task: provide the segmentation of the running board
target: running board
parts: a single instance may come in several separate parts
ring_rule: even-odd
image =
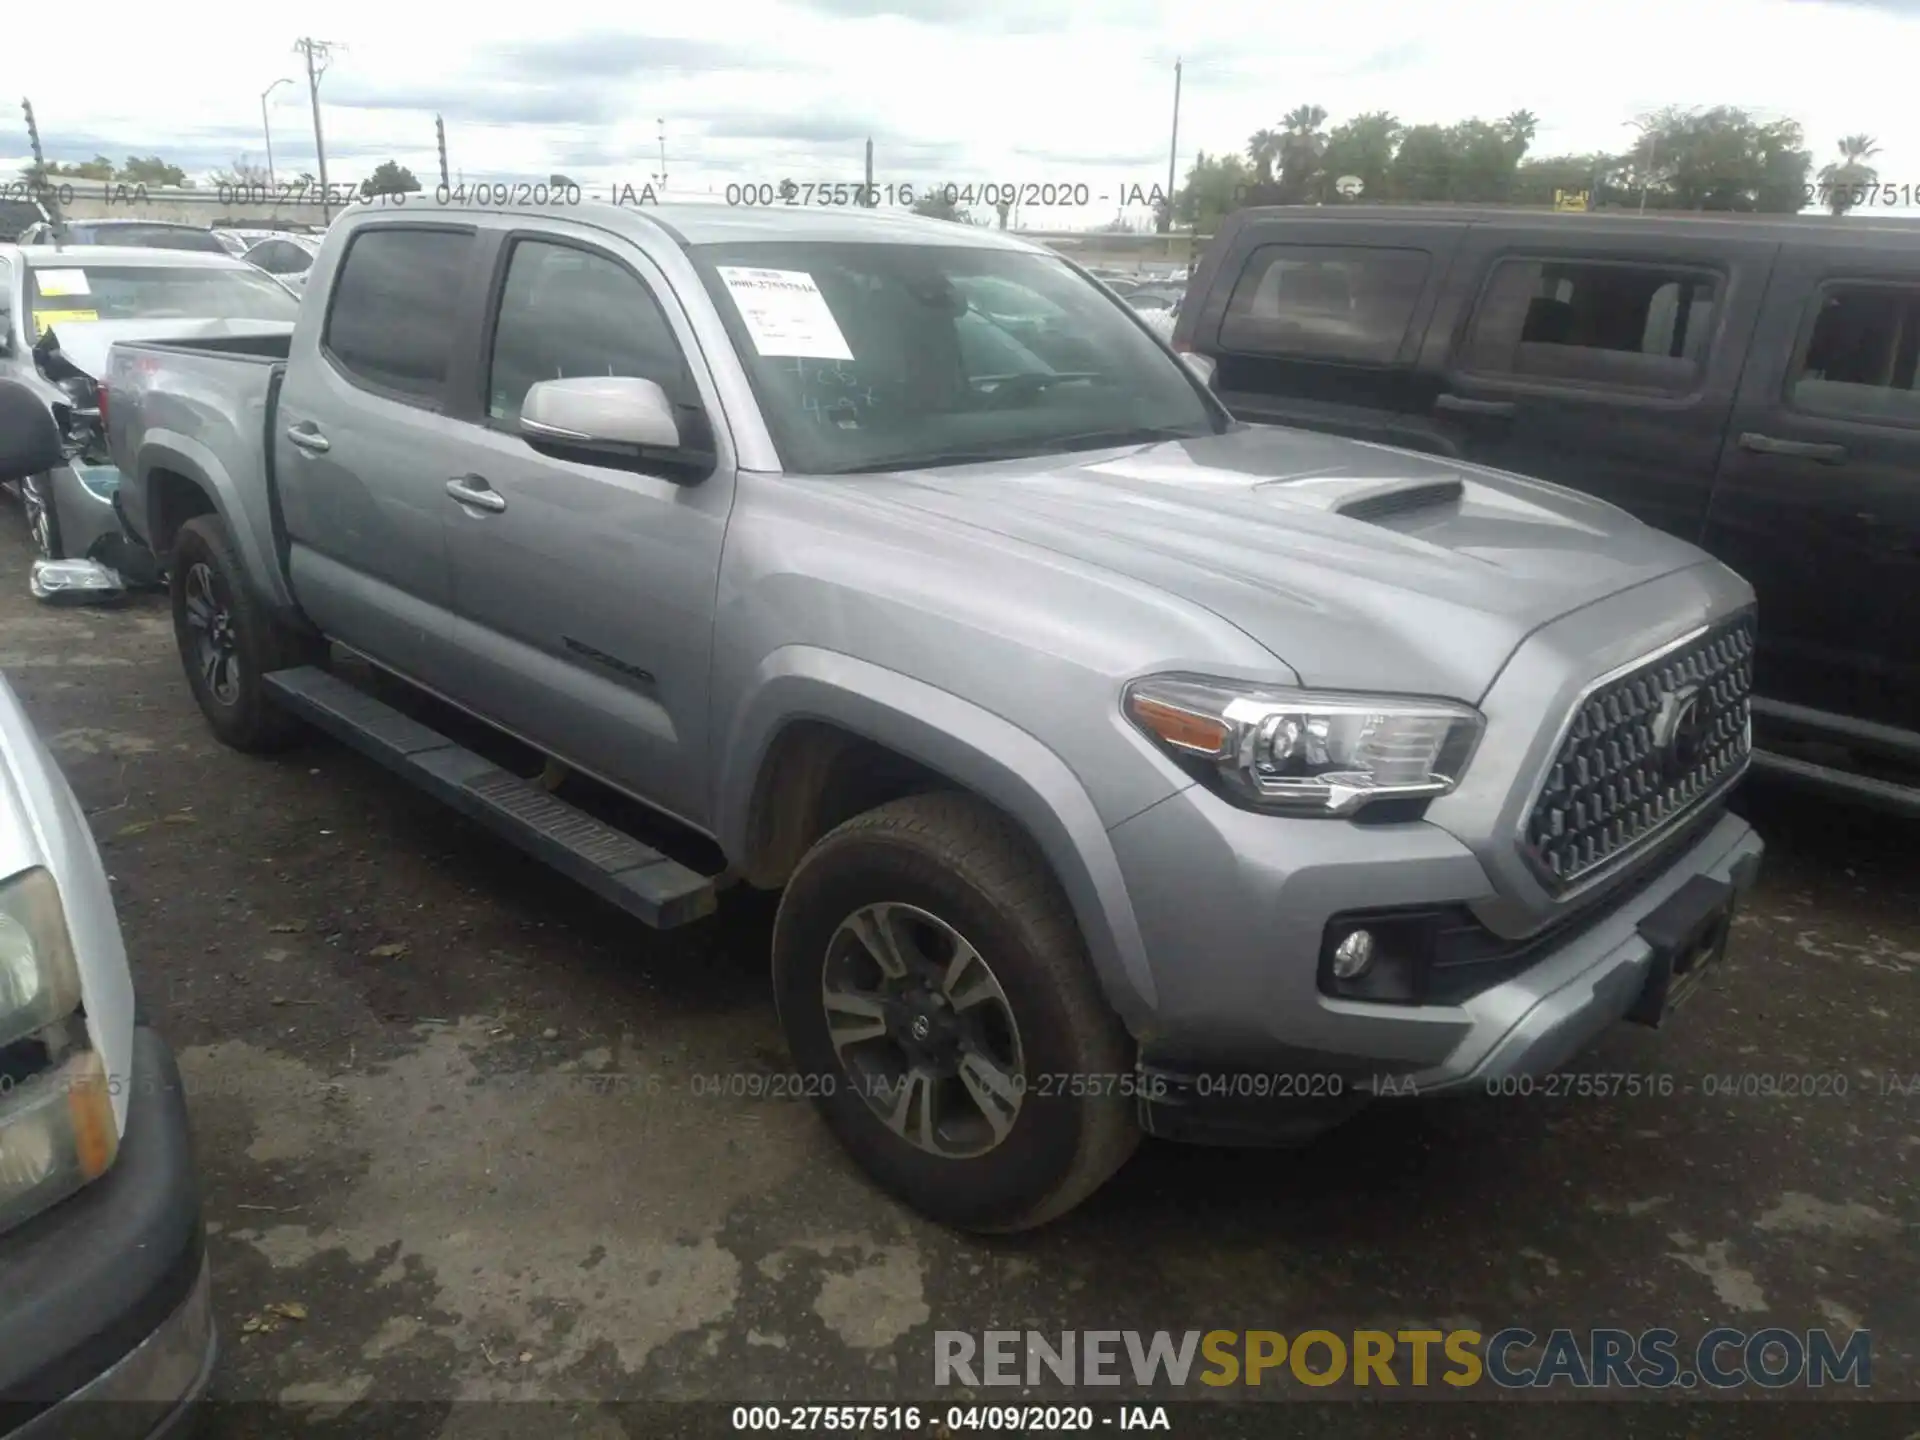
[[[341,678],[312,666],[268,672],[263,678],[276,702],[656,929],[675,928],[713,913],[716,905],[716,881],[689,868],[457,744]]]
[[[1873,808],[1913,818],[1920,818],[1920,789],[1763,750],[1756,750],[1752,757],[1752,771],[1830,794],[1843,796]]]

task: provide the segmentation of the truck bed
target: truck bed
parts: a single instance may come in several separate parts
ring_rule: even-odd
[[[120,506],[127,527],[164,561],[180,518],[168,500],[176,475],[213,501],[253,574],[277,606],[291,605],[277,561],[270,473],[273,421],[281,375],[290,350],[291,329],[263,328],[260,333],[195,338],[124,341],[113,344],[107,369],[109,449],[122,475]]]

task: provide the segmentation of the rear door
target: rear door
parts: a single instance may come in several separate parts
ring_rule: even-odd
[[[1777,244],[1771,241],[1660,224],[1535,221],[1476,225],[1461,253],[1452,301],[1428,338],[1428,365],[1446,381],[1431,402],[1436,422],[1471,460],[1574,487],[1621,506],[1648,523],[1694,541],[1702,534],[1720,448]]]
[[[1755,686],[1767,697],[1920,731],[1920,378],[1920,256],[1904,238],[1892,245],[1863,236],[1838,242],[1789,244],[1775,275],[1722,460],[1707,533],[1707,547],[1753,582],[1760,599],[1762,640]]]
[[[1451,259],[1467,231],[1466,223],[1411,219],[1325,220],[1258,216],[1227,236],[1218,257],[1210,256],[1191,298],[1198,311],[1182,327],[1181,346],[1216,359],[1214,389],[1236,417],[1251,422],[1287,425],[1429,450],[1440,448],[1428,415],[1435,384],[1416,373],[1415,361]]]
[[[473,393],[463,400],[467,419],[439,474],[437,508],[448,538],[461,662],[452,695],[469,708],[580,768],[697,825],[706,824],[707,703],[716,584],[734,483],[727,437],[712,434],[719,401],[678,298],[648,257],[588,226],[549,221],[537,232],[489,233],[499,241]],[[675,404],[684,442],[718,450],[717,463],[697,481],[536,452],[517,428],[528,387],[539,380],[606,375],[653,379]]]
[[[447,689],[450,580],[445,544],[447,453],[463,426],[446,414],[450,386],[472,359],[456,352],[462,317],[477,312],[484,299],[484,278],[473,264],[476,236],[470,227],[382,223],[353,230],[325,293],[328,304],[322,324],[298,326],[270,437],[289,544],[292,585],[301,604],[324,632],[430,688]]]

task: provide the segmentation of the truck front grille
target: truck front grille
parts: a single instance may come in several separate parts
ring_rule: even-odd
[[[1523,829],[1522,850],[1549,891],[1560,892],[1624,860],[1724,789],[1744,771],[1751,753],[1749,709],[1755,617],[1749,612],[1699,631],[1598,681],[1577,702]]]

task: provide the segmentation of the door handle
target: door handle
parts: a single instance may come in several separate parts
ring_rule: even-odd
[[[451,478],[445,485],[446,493],[461,504],[496,513],[502,512],[508,507],[505,497],[490,488],[484,478],[476,475]]]
[[[1503,418],[1514,416],[1517,407],[1514,402],[1476,399],[1449,393],[1441,393],[1434,398],[1433,407],[1436,411],[1450,412],[1467,415]]]
[[[1783,439],[1756,432],[1744,432],[1738,438],[1738,447],[1752,452],[1792,458],[1809,459],[1831,464],[1843,463],[1847,456],[1846,447],[1837,443],[1808,442]]]
[[[330,442],[315,428],[308,424],[290,426],[285,433],[289,441],[301,449],[314,453],[324,453],[330,449]]]

